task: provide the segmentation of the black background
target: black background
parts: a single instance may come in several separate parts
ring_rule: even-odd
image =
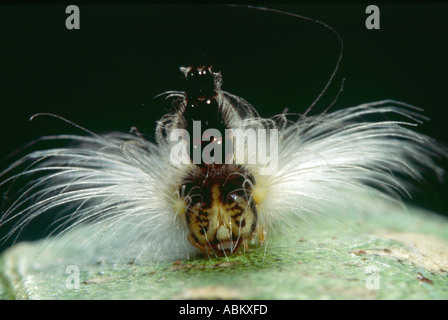
[[[0,117],[1,159],[33,139],[45,135],[64,133],[83,133],[78,129],[54,118],[42,117],[29,122],[30,115],[41,112],[55,113],[97,133],[112,130],[127,132],[133,126],[152,139],[156,121],[166,112],[166,103],[153,97],[164,91],[182,89],[178,67],[187,63],[192,52],[200,50],[206,53],[223,74],[223,89],[244,98],[255,106],[262,116],[269,117],[289,108],[291,112],[304,112],[320,93],[332,73],[339,54],[339,43],[334,34],[322,25],[274,13],[219,5],[190,4],[152,5],[94,5],[80,4],[81,30],[69,30],[65,27],[66,5],[0,5],[0,29],[2,45],[0,52]],[[381,30],[366,30],[366,4],[333,4],[323,3],[312,5],[290,3],[286,5],[264,5],[320,20],[336,29],[344,41],[343,59],[338,73],[328,91],[311,113],[316,115],[332,102],[345,78],[344,90],[332,109],[336,109],[383,99],[396,99],[424,108],[431,121],[416,129],[448,145],[447,100],[448,55],[446,17],[448,5],[443,3],[431,4],[379,3]],[[412,201],[418,205],[443,214],[448,214],[448,187],[428,174],[428,182]],[[9,160],[3,160],[0,164],[4,169]],[[440,164],[447,167],[446,161]]]

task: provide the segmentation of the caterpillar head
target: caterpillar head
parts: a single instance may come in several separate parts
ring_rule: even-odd
[[[257,225],[257,211],[251,196],[251,187],[253,183],[253,178],[238,166],[213,165],[196,169],[187,179],[185,184],[186,200],[185,218],[189,231],[189,241],[196,247],[209,254],[220,255],[235,252],[242,244],[246,244],[253,238]]]

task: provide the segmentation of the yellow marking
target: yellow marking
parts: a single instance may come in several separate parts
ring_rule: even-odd
[[[220,193],[219,186],[218,184],[214,184],[211,189],[211,192],[213,201],[220,201]]]
[[[258,205],[264,201],[267,195],[267,192],[266,188],[260,187],[257,185],[255,185],[252,190],[252,197],[256,205]]]
[[[266,198],[268,194],[269,186],[269,182],[267,177],[260,175],[260,176],[256,178],[257,183],[253,186],[251,194],[254,201],[256,205],[260,205]]]
[[[267,229],[262,225],[264,224],[259,223],[255,232],[256,236],[258,237],[259,245],[263,244],[266,240],[267,236]]]
[[[173,209],[177,216],[184,216],[186,209],[186,205],[184,200],[180,199],[175,199],[173,202]]]

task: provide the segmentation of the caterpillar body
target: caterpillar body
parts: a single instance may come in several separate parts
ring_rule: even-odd
[[[261,118],[253,106],[242,98],[222,90],[223,76],[204,60],[199,59],[180,69],[185,81],[185,91],[166,91],[166,99],[173,99],[173,112],[166,115],[157,123],[155,144],[136,133],[115,132],[101,135],[90,132],[86,135],[63,135],[43,137],[38,141],[68,141],[67,146],[31,152],[12,164],[1,173],[1,185],[15,191],[7,193],[1,223],[17,221],[6,237],[17,235],[34,217],[55,214],[59,232],[66,233],[83,225],[92,226],[91,244],[114,247],[114,243],[126,243],[126,253],[132,252],[139,257],[160,255],[188,258],[202,252],[211,257],[233,254],[247,250],[252,245],[263,245],[275,230],[300,223],[300,218],[310,215],[331,216],[333,212],[348,210],[355,205],[351,197],[358,193],[390,198],[408,193],[415,180],[422,180],[422,170],[430,170],[440,177],[445,173],[434,161],[435,157],[446,156],[446,151],[431,138],[411,129],[425,118],[418,108],[399,101],[387,100],[364,104],[337,111],[311,116],[307,112],[294,118],[283,114],[267,119]],[[244,134],[246,144],[233,145],[238,129],[251,133],[265,132],[266,144],[255,134]],[[255,146],[256,162],[235,161],[242,152],[243,160],[253,155],[245,146]],[[195,161],[194,154],[209,155],[208,160]],[[259,155],[268,155],[275,164],[260,161]],[[173,150],[181,150],[178,161],[173,161]],[[230,152],[218,152],[231,144]],[[376,120],[380,115],[386,120]]]

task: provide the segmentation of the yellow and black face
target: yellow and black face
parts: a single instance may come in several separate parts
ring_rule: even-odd
[[[257,211],[251,195],[255,182],[253,177],[242,165],[223,164],[233,152],[221,160],[215,152],[210,160],[205,163],[196,160],[194,155],[203,155],[203,148],[212,144],[220,145],[227,151],[227,145],[233,138],[226,133],[226,129],[230,129],[230,116],[218,98],[221,93],[220,88],[220,73],[214,73],[211,64],[205,62],[203,56],[197,56],[197,61],[187,67],[180,68],[185,77],[185,91],[184,108],[179,109],[181,120],[178,125],[178,129],[185,129],[193,140],[184,139],[188,145],[187,149],[191,160],[195,165],[182,181],[179,188],[181,199],[180,203],[176,203],[176,212],[182,213],[189,230],[189,240],[193,245],[209,254],[218,255],[236,251],[242,244],[246,245],[252,239],[257,228]],[[194,127],[196,122],[200,122],[201,135],[199,139],[195,138],[197,132]],[[221,136],[207,136],[207,129],[213,129],[219,132]]]
[[[253,177],[245,172],[237,165],[213,165],[206,167],[198,168],[185,180],[185,199],[186,205],[185,214],[186,222],[190,232],[189,240],[193,245],[209,254],[220,255],[235,252],[242,244],[247,245],[254,235],[257,225],[257,214],[255,205],[251,198],[251,190],[253,183]]]

